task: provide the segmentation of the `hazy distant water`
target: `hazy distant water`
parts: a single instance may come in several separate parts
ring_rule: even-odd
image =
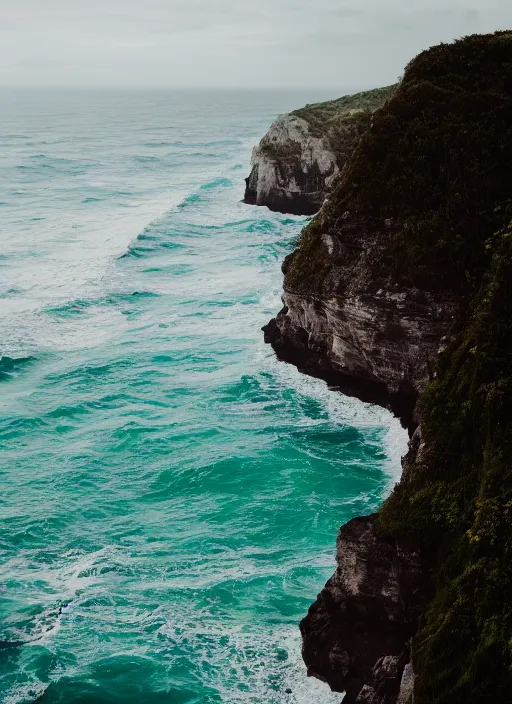
[[[305,704],[340,701],[321,684],[307,679],[301,662],[298,622],[333,569],[336,530],[344,520],[374,508],[397,472],[405,435],[387,413],[327,391],[325,385],[276,362],[259,329],[280,308],[281,259],[290,251],[304,221],[240,203],[252,147],[278,113],[325,96],[264,94],[4,92],[0,94],[0,463],[0,624],[0,700],[6,704],[38,701],[46,704],[235,702]]]

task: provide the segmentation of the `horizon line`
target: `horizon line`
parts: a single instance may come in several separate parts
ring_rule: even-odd
[[[381,87],[374,84],[370,85],[355,85],[346,84],[345,86],[337,85],[271,86],[207,86],[195,85],[191,86],[175,85],[157,85],[153,86],[134,84],[135,85],[102,84],[98,85],[88,84],[83,85],[49,84],[42,85],[16,84],[0,84],[0,89],[29,90],[138,90],[146,91],[159,90],[204,91],[242,91],[246,92],[261,91],[283,92],[301,90],[334,90],[345,89],[370,90],[376,87]]]

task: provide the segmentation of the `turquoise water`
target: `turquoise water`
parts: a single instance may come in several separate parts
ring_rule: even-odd
[[[406,436],[388,413],[328,391],[326,386],[275,360],[259,329],[280,307],[281,259],[291,250],[304,221],[240,203],[252,147],[278,113],[322,96],[230,93],[3,93],[0,123],[0,335],[1,561],[0,700],[4,703],[206,703],[303,704],[340,701],[320,683],[307,679],[301,662],[298,622],[333,569],[336,531],[344,520],[375,508],[397,474]]]

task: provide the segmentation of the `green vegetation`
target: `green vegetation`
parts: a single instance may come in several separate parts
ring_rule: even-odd
[[[408,68],[401,89],[381,117],[357,154],[352,178],[359,179],[365,158],[372,160],[371,181],[349,186],[345,198],[354,198],[358,208],[372,208],[372,216],[398,217],[402,225],[390,238],[390,266],[413,283],[465,291],[472,301],[460,319],[447,348],[439,358],[436,377],[420,400],[418,411],[425,448],[379,514],[380,528],[420,549],[432,562],[435,578],[434,595],[413,644],[418,704],[509,703],[512,689],[512,231],[509,226],[512,213],[512,33],[490,35],[470,37],[451,46],[442,45],[420,55]],[[397,139],[394,154],[381,160],[382,149]],[[378,200],[369,194],[380,180]]]
[[[512,216],[512,189],[510,185],[512,157],[512,34],[498,33],[493,35],[474,35],[451,45],[440,45],[421,54],[408,66],[401,84],[388,101],[374,114],[373,123],[360,142],[324,216],[324,231],[336,230],[340,214],[348,210],[353,217],[362,217],[375,229],[382,228],[382,244],[387,249],[382,263],[409,284],[430,288],[477,287],[488,261],[488,251],[484,245],[490,234],[506,226]],[[395,226],[390,233],[383,226],[384,219],[393,219]]]
[[[407,470],[407,479],[400,484],[380,512],[379,521],[382,529],[422,550],[433,563],[436,577],[435,596],[424,618],[413,646],[418,682],[418,702],[432,704],[509,702],[512,684],[512,233],[510,229],[498,233],[488,244],[492,254],[491,264],[465,323],[461,325],[438,362],[437,375],[418,404],[426,452]]]
[[[396,86],[391,86],[361,93],[326,102],[308,105],[290,113],[308,122],[310,133],[315,137],[324,137],[328,146],[339,158],[341,167],[352,151],[357,141],[370,126],[371,116],[376,109],[382,106],[392,93]],[[260,150],[272,159],[282,163],[300,164],[302,153],[300,144],[290,141],[285,144],[277,144],[269,137],[265,137],[260,144]]]
[[[379,530],[422,552],[433,568],[433,595],[412,647],[417,678],[415,704],[506,704],[512,697],[512,228],[512,31],[492,34],[470,36],[451,45],[440,45],[421,54],[408,65],[402,82],[387,103],[375,113],[371,127],[363,137],[327,207],[304,231],[297,251],[288,259],[286,287],[311,293],[333,292],[336,264],[347,268],[360,257],[360,250],[349,245],[358,231],[361,237],[370,232],[378,246],[378,266],[400,284],[454,295],[465,304],[445,349],[437,361],[436,376],[420,400],[417,411],[425,444],[417,458],[407,459],[403,479],[378,515]],[[326,233],[344,245],[338,262],[328,254],[322,238]]]
[[[315,136],[324,136],[344,123],[349,124],[360,121],[360,117],[363,115],[369,125],[371,113],[383,105],[397,87],[393,85],[339,98],[335,100],[313,104],[309,104],[302,108],[294,111],[291,114],[307,121],[310,126],[311,133]]]

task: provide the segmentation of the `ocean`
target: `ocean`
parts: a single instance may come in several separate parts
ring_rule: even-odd
[[[375,510],[398,476],[407,435],[387,411],[347,398],[275,359],[259,330],[280,308],[282,258],[292,249],[306,220],[241,203],[252,150],[277,114],[329,96],[314,93],[4,90],[0,92],[0,701],[4,704],[215,704],[304,704],[340,702],[340,696],[306,675],[301,659],[298,623],[334,569],[336,531],[346,519]]]

